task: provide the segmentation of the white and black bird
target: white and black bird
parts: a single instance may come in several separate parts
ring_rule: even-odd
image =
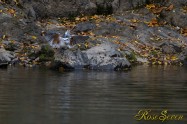
[[[71,36],[72,37],[70,33],[70,29],[69,31],[68,29],[62,37],[60,33],[54,33],[48,36],[45,36],[45,38],[49,43],[50,46],[54,48],[72,48],[71,43],[70,45],[71,40]]]

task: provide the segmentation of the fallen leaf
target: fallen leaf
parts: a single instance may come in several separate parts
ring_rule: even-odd
[[[116,50],[121,51],[121,49],[119,48]]]
[[[84,44],[87,49],[89,45],[90,44],[86,43]]]
[[[7,12],[13,15],[17,12],[13,9],[8,9]]]
[[[168,65],[168,63],[166,62],[164,62],[164,65]]]
[[[155,14],[160,14],[165,7],[159,7],[161,8],[156,8],[151,11]]]
[[[36,40],[38,38],[36,36],[32,36],[32,39]]]
[[[171,56],[171,60],[174,61],[178,59],[176,56]]]
[[[150,27],[159,26],[158,21],[156,18],[154,18],[149,22],[148,23],[149,28]]]
[[[75,20],[78,21],[81,19],[78,17],[76,17]]]
[[[135,40],[134,42],[137,43],[139,42]]]
[[[92,19],[98,19],[100,17],[97,15],[95,15],[90,18]]]
[[[6,35],[3,35],[2,39],[5,39],[6,37]]]
[[[187,13],[187,6],[185,6],[182,8],[184,13]]]
[[[158,64],[161,65],[163,63],[160,61],[158,61]]]
[[[145,6],[147,7],[145,8],[149,9],[153,9],[157,7],[153,4],[149,4]]]
[[[181,33],[185,36],[187,36],[187,26],[185,29],[184,27],[181,31]]]
[[[131,19],[133,20],[129,20],[134,23],[136,23],[140,21],[136,19]]]
[[[174,6],[172,3],[171,5],[166,8],[166,11],[169,11],[173,10]]]

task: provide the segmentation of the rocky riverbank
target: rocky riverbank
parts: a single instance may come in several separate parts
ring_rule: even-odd
[[[71,69],[117,70],[128,70],[132,66],[138,64],[163,65],[182,65],[186,63],[187,57],[187,1],[183,0],[176,1],[172,0],[162,0],[155,2],[151,0],[134,0],[130,2],[126,0],[119,1],[117,0],[97,2],[98,1],[73,1],[69,2],[65,1],[47,1],[49,2],[36,1],[30,2],[26,0],[14,1],[8,1],[4,2],[1,0],[0,9],[0,62],[0,66],[11,64],[19,64],[28,67],[33,67],[43,65],[50,68],[62,70]],[[54,49],[50,47],[46,38],[49,35],[56,33],[64,34],[67,29],[71,29],[72,39],[71,37],[72,48],[67,49]],[[64,8],[59,5],[66,5]],[[69,8],[73,8],[70,11]]]

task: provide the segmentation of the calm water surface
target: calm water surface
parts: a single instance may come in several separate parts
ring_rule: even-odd
[[[128,72],[114,72],[80,71],[62,73],[46,70],[39,69],[11,68],[4,70],[0,69],[0,124],[187,124],[187,67],[177,67],[173,66],[169,67],[153,67],[139,66],[134,68]],[[150,109],[155,113],[159,113],[163,110],[167,109],[172,114],[183,114],[184,117],[183,121],[167,121],[163,123],[159,121],[136,121],[134,117],[140,109]]]

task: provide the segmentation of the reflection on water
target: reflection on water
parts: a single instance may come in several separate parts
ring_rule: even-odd
[[[107,72],[85,71],[78,71],[63,73],[38,69],[10,68],[7,70],[0,70],[0,124],[146,124],[161,124],[161,121],[151,122],[145,122],[141,121],[139,122],[134,119],[134,115],[141,109],[151,109],[157,113],[165,109],[166,109],[173,114],[183,114],[187,118],[187,67],[177,67],[173,66],[169,67],[152,67],[138,66],[127,72]],[[184,121],[168,121],[163,124],[185,124],[187,121],[185,118]]]

